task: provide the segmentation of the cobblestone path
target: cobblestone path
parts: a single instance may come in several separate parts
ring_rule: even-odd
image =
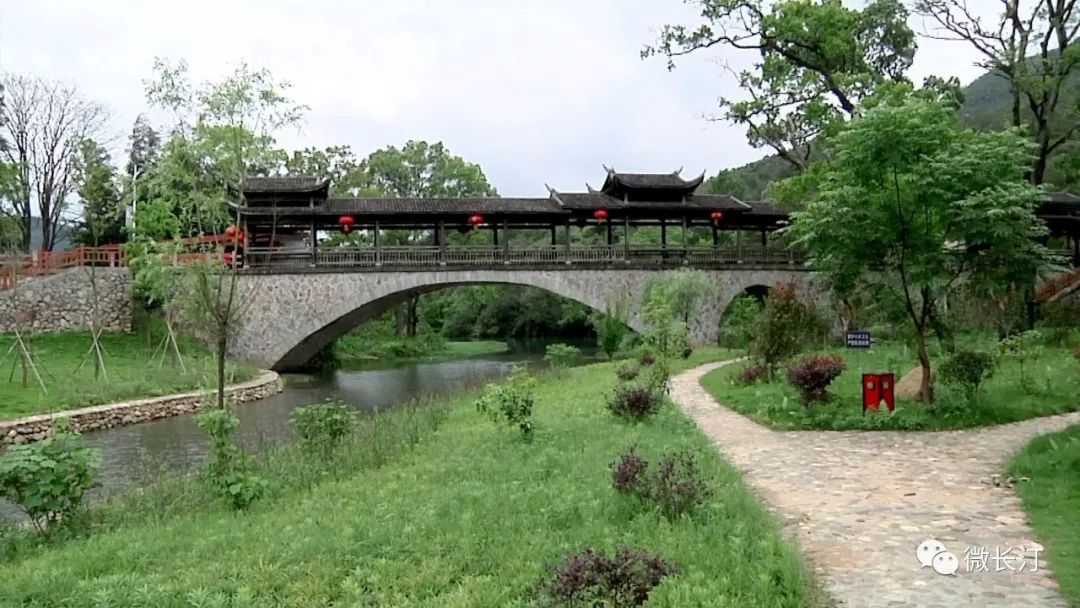
[[[882,607],[917,606],[926,608],[989,607],[1066,607],[1043,555],[1035,560],[1037,545],[1014,490],[998,484],[1006,459],[1033,437],[1080,423],[1080,412],[983,429],[940,432],[775,432],[718,404],[700,385],[700,377],[725,363],[712,363],[684,372],[673,380],[672,397],[744,476],[748,484],[783,521],[786,532],[795,538],[835,602],[840,607]],[[958,558],[959,570],[952,576],[937,574],[932,567],[921,567],[915,549],[926,539],[936,539]],[[980,547],[989,553],[983,572]],[[974,551],[965,562],[966,549]],[[968,562],[977,569],[969,573]]]

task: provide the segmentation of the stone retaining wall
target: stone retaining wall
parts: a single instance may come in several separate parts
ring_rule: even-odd
[[[8,421],[0,421],[0,446],[33,442],[53,434],[55,419],[68,417],[74,429],[82,432],[106,429],[175,416],[195,413],[216,403],[216,393],[212,391],[200,391],[153,398],[134,400],[48,414],[36,415]],[[284,389],[279,375],[272,371],[264,371],[254,380],[227,388],[227,398],[236,403],[253,401],[271,396]]]
[[[132,324],[132,280],[130,271],[126,268],[102,267],[98,268],[81,267],[67,269],[45,277],[33,277],[20,280],[17,287],[0,291],[0,332],[13,332],[17,326],[39,332],[63,332],[89,329],[94,310],[93,293],[96,285],[99,321],[106,331],[130,331]]]

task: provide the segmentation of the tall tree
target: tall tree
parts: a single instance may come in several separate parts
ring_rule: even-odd
[[[362,196],[370,191],[369,180],[357,158],[349,146],[331,146],[324,149],[309,148],[294,152],[285,162],[285,170],[292,175],[303,175],[324,177],[331,180],[331,196],[340,197],[351,197]]]
[[[75,167],[80,143],[87,138],[97,137],[104,129],[108,115],[102,105],[84,99],[74,87],[25,76],[5,74],[0,77],[7,93],[0,129],[8,143],[7,149],[1,152],[4,161],[18,167],[16,192],[12,202],[23,231],[22,250],[30,250],[32,207],[35,200],[41,223],[41,250],[53,249],[61,218],[68,207],[68,198],[75,188]]]
[[[1032,145],[1016,131],[982,133],[963,129],[953,108],[934,99],[914,95],[901,98],[891,97],[859,114],[830,141],[834,158],[795,178],[797,187],[810,196],[804,211],[794,213],[792,230],[798,244],[807,249],[813,267],[840,282],[860,281],[875,293],[889,295],[903,307],[915,335],[922,374],[921,395],[926,404],[932,401],[930,362],[925,339],[946,297],[963,281],[986,285],[1036,281],[1037,273],[1051,264],[1054,257],[1037,241],[1047,230],[1034,213],[1044,194],[1025,179]]]
[[[1012,96],[1012,122],[1014,126],[1030,125],[1036,146],[1029,173],[1030,182],[1037,185],[1043,183],[1050,156],[1077,138],[1080,127],[1080,95],[1076,73],[1080,71],[1080,44],[1076,41],[1080,27],[1080,11],[1075,0],[1002,0],[1002,10],[992,22],[985,25],[964,0],[915,0],[916,12],[933,20],[938,26],[925,34],[930,37],[969,43],[982,57],[978,64],[1008,80]]]
[[[153,77],[146,83],[148,99],[153,106],[172,111],[176,120],[172,135],[155,170],[158,202],[150,207],[157,213],[166,215],[170,204],[177,213],[177,223],[183,222],[202,231],[218,230],[231,219],[223,201],[232,196],[243,196],[245,178],[250,174],[272,172],[284,161],[283,154],[274,147],[274,135],[282,129],[298,126],[307,108],[287,97],[289,83],[276,80],[267,69],[254,69],[242,63],[223,79],[196,87],[189,82],[186,62],[172,63],[159,59],[155,63]],[[217,385],[218,407],[225,408],[226,358],[235,326],[242,321],[247,311],[245,294],[240,293],[234,265],[210,263],[190,265],[186,278],[191,289],[180,290],[179,304],[199,332],[214,345],[217,357]],[[177,183],[187,192],[178,196],[171,189]]]
[[[440,197],[497,196],[497,191],[490,184],[479,165],[452,154],[441,142],[430,144],[424,141],[410,140],[401,148],[390,146],[371,153],[361,164],[366,180],[367,193],[392,197]],[[399,329],[408,336],[415,336],[419,317],[419,296],[414,295],[398,309]],[[429,231],[396,231],[386,234],[387,244],[408,244],[429,238]]]
[[[120,243],[123,239],[123,212],[117,178],[108,153],[101,145],[92,139],[86,139],[79,145],[79,154],[76,164],[76,175],[77,193],[82,206],[82,231],[76,239],[83,243],[96,246],[101,244]]]
[[[746,127],[748,140],[755,147],[769,147],[800,171],[810,163],[813,140],[853,113],[858,103],[884,81],[902,79],[913,58],[916,46],[914,34],[907,24],[908,11],[899,0],[872,0],[861,10],[846,7],[840,0],[783,0],[773,3],[762,0],[685,0],[700,7],[703,22],[696,26],[664,25],[656,45],[645,47],[641,56],[665,55],[671,70],[677,57],[715,47],[752,51],[761,58],[751,68],[734,74],[746,98],[738,100],[726,98],[720,99],[721,118]]]

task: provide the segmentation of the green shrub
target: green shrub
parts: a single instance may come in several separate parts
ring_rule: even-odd
[[[319,455],[324,458],[330,455],[343,439],[353,428],[355,420],[352,410],[342,403],[328,402],[295,409],[290,418],[300,438],[302,446],[308,451]]]
[[[81,509],[87,491],[92,487],[94,479],[100,468],[100,450],[84,446],[81,435],[70,430],[67,419],[56,421],[56,433],[37,442],[11,446],[0,458],[0,495],[21,509],[38,532],[47,532],[56,524],[72,516]]]
[[[762,310],[762,303],[755,297],[748,295],[743,295],[734,299],[722,319],[718,335],[718,345],[730,348],[748,349]]]
[[[1031,388],[1030,379],[1025,372],[1025,364],[1035,360],[1039,357],[1042,351],[1042,343],[1044,339],[1042,333],[1036,330],[1030,330],[1008,336],[999,342],[998,349],[1000,357],[1015,360],[1019,367],[1020,385],[1026,388]]]
[[[992,353],[963,349],[958,349],[938,367],[938,376],[942,382],[948,385],[956,386],[964,390],[969,402],[975,399],[982,384],[993,376],[998,362]]]
[[[609,307],[604,314],[595,314],[591,319],[597,338],[597,343],[608,358],[612,359],[621,347],[629,331],[626,321],[626,312],[624,303],[613,307]]]
[[[1041,307],[1041,323],[1048,331],[1048,338],[1051,342],[1060,346],[1066,345],[1072,336],[1080,330],[1080,298],[1069,297],[1045,303]]]
[[[494,422],[503,422],[517,427],[527,441],[532,439],[534,427],[531,417],[535,397],[534,392],[535,380],[523,367],[516,367],[507,382],[502,384],[489,384],[475,404],[478,411],[489,415]]]
[[[549,344],[546,348],[545,359],[553,370],[560,371],[570,367],[580,358],[580,349],[575,346],[559,343]]]
[[[777,368],[803,349],[806,342],[807,328],[816,324],[815,315],[811,307],[800,299],[793,283],[782,283],[772,289],[764,307],[755,324],[749,350],[750,354],[760,365],[764,366],[770,379],[774,376]]]
[[[244,509],[262,496],[267,488],[267,481],[253,473],[250,458],[235,444],[233,436],[240,421],[226,409],[215,409],[195,416],[196,425],[210,437],[210,450],[206,465],[206,476],[213,489],[234,509]]]
[[[625,363],[616,368],[615,373],[619,380],[624,381],[630,381],[636,378],[640,372],[640,367],[633,363]]]

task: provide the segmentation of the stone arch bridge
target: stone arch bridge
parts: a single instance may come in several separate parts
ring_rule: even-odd
[[[458,286],[478,284],[511,284],[538,287],[601,311],[621,300],[628,303],[629,325],[635,330],[642,330],[640,303],[647,284],[655,278],[677,271],[670,269],[565,268],[552,270],[510,269],[415,270],[406,272],[312,272],[243,274],[239,278],[239,292],[245,298],[247,309],[230,342],[233,356],[263,367],[282,370],[300,366],[335,339],[355,327],[403,302],[412,295]],[[734,297],[755,286],[770,286],[782,281],[794,281],[809,289],[808,274],[800,265],[785,269],[741,268],[703,270],[713,288],[713,296],[706,299],[691,321],[691,337],[696,344],[706,344],[716,341],[720,316]]]

